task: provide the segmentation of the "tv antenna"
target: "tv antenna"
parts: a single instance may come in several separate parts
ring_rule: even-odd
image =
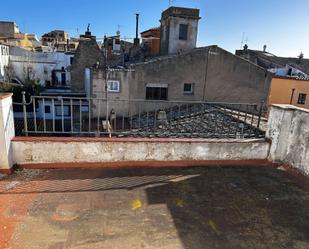
[[[247,35],[247,37],[245,37],[245,34],[247,33],[243,32],[242,35],[241,44],[240,45],[240,49],[243,49],[243,47],[246,43],[247,45],[249,40]]]

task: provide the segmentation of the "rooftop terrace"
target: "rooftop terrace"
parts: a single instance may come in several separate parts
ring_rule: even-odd
[[[239,167],[171,168],[89,169],[28,170],[18,171],[0,181],[0,248],[7,248],[48,248],[112,248],[116,249],[131,248],[139,249],[144,248],[178,248],[189,249],[212,248],[255,248],[277,248],[302,249],[309,248],[309,196],[308,179],[301,183],[297,178],[275,168],[263,167]]]

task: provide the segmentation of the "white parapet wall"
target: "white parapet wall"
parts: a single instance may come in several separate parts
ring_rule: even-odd
[[[271,108],[268,124],[268,128],[266,136],[272,141],[269,156],[270,160],[276,163],[280,163],[289,165],[299,170],[304,174],[309,175],[309,110],[307,109],[300,108],[290,105],[273,105]]]
[[[202,160],[267,160],[270,144],[260,139],[244,140],[228,140],[222,141],[218,140],[196,139],[140,139],[78,138],[26,138],[15,138],[13,141],[13,155],[15,163],[21,165],[25,164],[48,163],[65,163],[104,162],[130,162],[153,161],[186,161],[191,160],[195,161]]]
[[[0,93],[0,170],[4,172],[10,170],[13,165],[12,150],[11,141],[14,136],[15,136],[14,125],[13,109],[12,104],[12,94],[10,93]]]

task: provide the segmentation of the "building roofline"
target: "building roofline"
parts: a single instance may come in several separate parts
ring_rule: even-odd
[[[157,30],[161,30],[160,29],[159,25],[158,27],[154,27],[144,31],[139,34],[141,34],[151,31]]]
[[[274,75],[273,78],[282,79],[290,80],[303,81],[309,82],[309,78],[307,79],[303,79],[295,77],[283,76],[278,75]]]
[[[268,70],[250,61],[245,59],[226,50],[222,48],[217,45],[211,45],[207,46],[194,48],[190,50],[185,51],[179,54],[168,55],[160,56],[154,58],[148,61],[135,63],[129,65],[129,67],[132,67],[145,64],[152,63],[162,60],[166,60],[180,56],[188,54],[202,50],[206,50],[205,51],[212,48],[218,48],[236,58],[247,62],[247,63],[260,69],[266,72],[272,74]]]

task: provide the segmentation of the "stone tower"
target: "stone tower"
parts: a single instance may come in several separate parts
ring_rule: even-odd
[[[160,30],[161,34],[160,54],[163,55],[170,54],[174,54],[195,48],[196,46],[198,28],[199,14],[199,9],[186,8],[176,7],[170,7],[162,12],[160,23],[161,22]]]

